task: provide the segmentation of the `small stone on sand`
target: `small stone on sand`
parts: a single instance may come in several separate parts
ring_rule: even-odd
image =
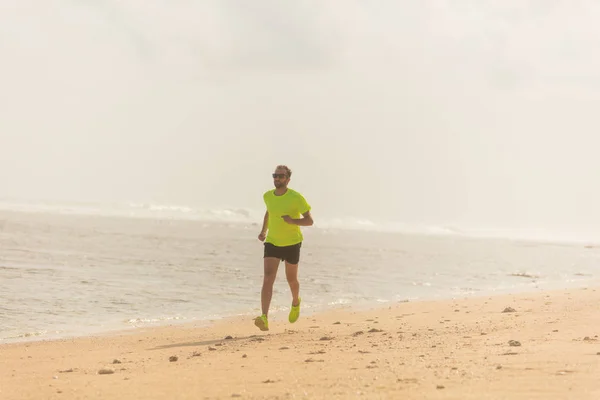
[[[98,372],[98,374],[114,374],[114,370],[110,369],[100,369]]]

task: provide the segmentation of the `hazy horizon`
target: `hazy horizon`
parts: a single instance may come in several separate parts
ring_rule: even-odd
[[[593,115],[600,96],[600,58],[595,51],[600,40],[600,4],[592,1],[504,1],[458,2],[426,0],[419,3],[339,1],[262,2],[249,4],[225,0],[201,2],[117,1],[91,2],[25,0],[0,5],[1,68],[0,81],[0,179],[3,198],[113,202],[154,202],[208,207],[262,208],[262,193],[273,186],[269,175],[277,164],[288,164],[294,172],[290,186],[305,194],[316,217],[354,217],[410,223],[484,228],[535,229],[600,237],[600,190],[595,183],[600,167],[598,121]]]

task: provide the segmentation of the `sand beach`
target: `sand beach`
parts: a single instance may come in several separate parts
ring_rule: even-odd
[[[1,346],[0,398],[6,400],[21,399],[281,399],[294,398],[327,399],[338,398],[397,399],[600,399],[600,290],[593,287],[567,290],[435,301],[403,302],[367,310],[341,309],[311,315],[289,325],[282,312],[272,318],[270,332],[261,332],[253,326],[251,319],[232,318],[203,325],[177,325],[61,340],[5,344]]]

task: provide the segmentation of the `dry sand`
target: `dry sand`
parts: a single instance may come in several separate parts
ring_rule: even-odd
[[[260,332],[248,318],[214,322],[211,326],[172,326],[97,337],[0,345],[0,399],[132,399],[293,398],[329,399],[336,398],[424,399],[600,399],[600,290],[591,288],[517,295],[425,302],[401,303],[375,310],[340,310],[303,317],[291,326],[281,314],[272,316],[270,332]],[[515,312],[503,312],[510,306]]]

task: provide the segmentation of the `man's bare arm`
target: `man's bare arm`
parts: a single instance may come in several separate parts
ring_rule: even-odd
[[[312,226],[314,223],[312,216],[308,210],[307,212],[303,213],[303,218],[297,219],[293,219],[289,216],[285,216],[283,217],[285,221],[291,224],[293,224],[301,226]]]
[[[264,241],[266,239],[266,235],[268,226],[268,210],[265,214],[263,221],[263,225],[261,231],[258,236],[258,238],[260,241]]]
[[[268,211],[266,211],[264,216],[263,223],[261,231],[261,233],[265,234],[267,232],[268,222],[269,216]]]

